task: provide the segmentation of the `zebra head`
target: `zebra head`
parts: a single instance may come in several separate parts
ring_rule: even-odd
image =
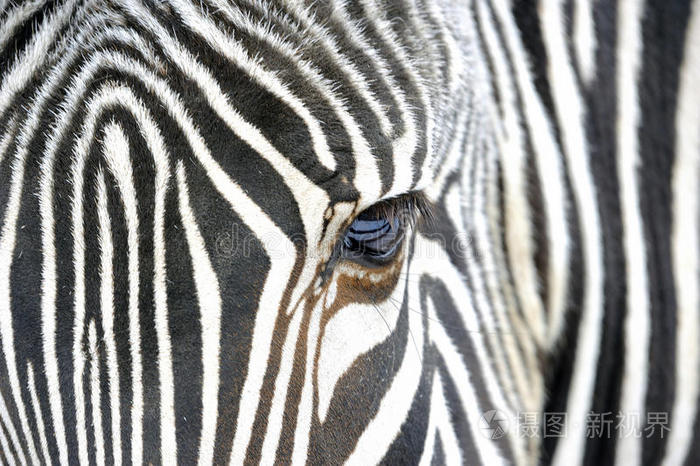
[[[559,464],[595,460],[590,451],[634,462],[655,457],[658,445],[632,437],[613,444],[586,443],[586,414],[593,408],[645,409],[677,399],[681,409],[667,444],[670,465],[689,451],[698,380],[691,375],[698,362],[692,277],[698,262],[660,259],[659,269],[691,277],[678,283],[677,340],[688,352],[666,360],[650,344],[652,319],[664,319],[646,299],[647,281],[630,272],[646,261],[634,194],[613,192],[603,169],[609,126],[602,97],[587,95],[593,84],[607,91],[616,81],[606,79],[607,50],[627,48],[643,13],[628,4],[620,13],[620,41],[594,34],[608,19],[606,2],[577,4],[574,39],[564,26],[569,4],[492,1],[295,1],[225,0],[0,2],[0,462],[78,464],[406,463],[529,464],[551,460]],[[632,155],[645,153],[627,145],[626,83],[621,79],[616,172],[633,190],[639,187]],[[541,439],[544,426],[535,421],[533,435],[521,427],[550,408],[565,414],[559,441]],[[677,391],[646,391],[647,381],[667,360],[676,365]],[[625,365],[610,364],[601,354],[615,345],[616,331],[626,340]],[[625,259],[629,294],[622,296],[609,279]],[[684,167],[698,168],[692,140],[676,152]],[[616,69],[636,84],[635,63],[621,60]],[[700,35],[698,2],[687,30]],[[601,387],[621,395],[612,402],[593,393]],[[681,231],[697,234],[697,225],[679,220]],[[697,179],[677,182],[697,195]],[[688,126],[700,119],[686,108]],[[680,83],[679,94],[697,95]]]
[[[455,6],[352,3],[264,3],[117,2],[113,4],[68,2],[42,7],[43,26],[25,39],[23,53],[40,56],[36,61],[10,54],[3,87],[4,179],[2,338],[6,363],[4,423],[12,455],[23,461],[168,463],[274,461],[366,463],[423,457],[428,462],[438,450],[454,459],[526,459],[528,444],[514,437],[494,444],[489,426],[479,427],[480,415],[491,408],[510,415],[516,402],[537,410],[543,384],[535,366],[534,340],[509,322],[507,304],[499,295],[498,313],[484,297],[507,284],[506,276],[480,274],[505,261],[499,245],[496,180],[498,143],[490,118],[494,102],[471,24],[457,20],[467,14]],[[6,11],[6,21],[31,22],[37,5]]]

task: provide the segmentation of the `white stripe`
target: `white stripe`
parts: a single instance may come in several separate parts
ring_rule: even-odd
[[[479,139],[472,150],[484,155],[476,159],[477,185],[483,185],[483,193],[477,188],[473,217],[475,246],[482,264],[482,272],[488,291],[490,302],[489,308],[496,318],[496,329],[509,361],[509,366],[517,388],[515,393],[506,393],[507,396],[515,401],[514,405],[520,405],[518,398],[532,390],[538,371],[532,361],[535,353],[533,343],[518,311],[509,279],[500,272],[507,267],[502,255],[500,229],[501,221],[499,217],[501,212],[497,191],[496,155],[500,155],[495,148],[495,142],[490,146],[485,143],[485,139]],[[462,185],[470,183],[468,175],[462,168]],[[484,165],[483,171],[479,166]],[[483,203],[483,208],[478,207]]]
[[[33,35],[31,41],[24,49],[22,55],[13,64],[12,68],[3,72],[3,79],[0,85],[0,117],[5,113],[17,93],[21,92],[47,58],[49,48],[55,44],[57,33],[65,24],[71,16],[77,0],[70,0],[54,13],[44,20],[37,34]]]
[[[176,427],[174,409],[174,392],[172,350],[169,330],[166,287],[164,222],[165,206],[165,195],[168,189],[169,167],[168,162],[169,158],[159,129],[149,113],[129,91],[128,100],[137,111],[140,127],[155,161],[156,169],[155,183],[154,230],[153,240],[154,250],[154,279],[155,324],[158,344],[158,364],[160,384],[160,413],[161,459],[165,465],[176,464],[177,446],[175,435]]]
[[[42,162],[39,186],[41,194],[39,198],[39,207],[41,216],[43,261],[42,266],[42,289],[41,295],[43,352],[45,374],[47,379],[48,397],[53,420],[52,431],[57,443],[60,462],[67,462],[68,458],[62,401],[59,390],[60,386],[56,350],[56,327],[57,311],[55,306],[56,292],[56,266],[54,234],[53,174],[52,168],[55,152],[55,146],[51,148],[52,143],[57,144],[57,140],[52,138],[48,140],[46,150]]]
[[[282,429],[283,418],[291,374],[292,374],[297,343],[300,331],[300,326],[304,313],[302,312],[295,312],[289,325],[282,352],[279,370],[275,380],[274,393],[269,414],[267,417],[267,423],[263,446],[262,445],[260,465],[271,465],[275,463],[276,455]],[[300,309],[304,309],[305,301],[300,303]]]
[[[535,409],[534,403],[542,399],[544,391],[544,382],[530,332],[519,320],[512,322],[507,320],[503,314],[502,303],[494,299],[498,292],[494,295],[490,294],[485,281],[484,272],[487,261],[474,244],[474,250],[477,255],[476,259],[467,251],[464,262],[471,272],[469,278],[471,292],[480,316],[483,327],[482,336],[489,343],[492,354],[491,358],[500,376],[497,380],[502,396],[494,397],[498,403],[510,403],[511,412],[507,415],[515,417],[517,411]],[[471,194],[462,193],[460,205],[449,210],[458,212],[463,224],[473,223],[474,230],[462,230],[477,236],[476,225],[479,220],[484,224],[486,207],[484,197],[487,182],[486,173],[488,159],[479,154],[475,156],[474,178],[470,180],[469,173],[463,170],[461,184],[463,191],[465,186],[471,187]],[[508,435],[515,464],[525,464],[531,461],[533,453],[539,446],[539,439],[516,435]],[[451,202],[457,203],[460,197],[445,197],[446,205]],[[467,237],[470,245],[477,242],[477,237]],[[486,230],[482,230],[483,239],[487,239]],[[451,194],[458,196],[456,188]],[[523,396],[518,394],[535,394]],[[490,376],[488,370],[485,376]]]
[[[72,173],[73,195],[71,203],[73,243],[73,266],[75,283],[74,290],[73,346],[72,350],[73,362],[73,384],[76,415],[76,431],[78,447],[78,457],[80,465],[84,466],[89,463],[87,440],[86,432],[87,428],[86,421],[83,377],[86,363],[83,348],[86,300],[85,293],[85,250],[83,216],[83,168],[89,144],[84,130],[73,151],[77,160],[72,167]],[[50,286],[55,294],[55,280],[44,280],[45,286]],[[54,297],[46,296],[45,302],[53,304]],[[51,234],[53,234],[53,227],[50,228]]]
[[[3,160],[5,155],[16,129],[16,117],[13,117],[7,124],[6,128],[4,129],[4,133],[0,142],[0,165]]]
[[[2,447],[2,452],[4,456],[3,456],[6,460],[10,466],[14,466],[16,464],[14,458],[11,454],[9,444],[4,432],[3,425],[4,424],[0,419],[0,447]]]
[[[567,436],[559,440],[553,460],[554,465],[573,465],[582,462],[587,416],[591,405],[597,365],[599,357],[603,308],[602,286],[604,277],[602,259],[600,222],[598,213],[595,186],[588,163],[588,146],[584,132],[584,108],[581,95],[575,84],[573,71],[564,45],[561,12],[561,0],[545,0],[542,6],[541,23],[548,55],[548,80],[551,85],[556,114],[560,124],[568,171],[580,220],[583,262],[585,275],[582,313],[578,333],[575,359],[567,406],[569,431]]]
[[[20,445],[19,439],[9,412],[5,403],[5,400],[1,392],[0,395],[0,420],[7,430],[11,440],[13,448],[17,453],[20,464],[24,466],[27,463],[22,449]],[[4,450],[7,451],[9,456],[9,449],[7,448]],[[3,430],[0,426],[0,432]]]
[[[49,465],[50,463],[50,458],[48,450],[48,446],[41,408],[38,399],[32,363],[28,361],[27,364],[27,387],[29,391],[34,415],[36,422],[44,464]]]
[[[695,0],[691,7],[691,15],[687,26],[684,56],[680,71],[679,87],[675,120],[676,129],[675,140],[676,154],[672,177],[672,193],[673,197],[672,212],[671,248],[676,297],[675,385],[676,391],[671,416],[670,430],[665,449],[664,466],[682,464],[691,447],[694,433],[693,427],[698,415],[698,396],[700,392],[700,295],[698,288],[700,281],[700,262],[698,247],[700,243],[700,188],[698,182],[700,171],[700,91],[698,85],[700,79],[700,1]]]
[[[182,162],[178,160],[177,167],[178,195],[180,213],[185,232],[192,263],[200,314],[202,333],[202,364],[203,368],[202,383],[202,428],[200,439],[198,464],[204,466],[212,463],[215,444],[219,380],[221,313],[221,303],[218,279],[213,269],[202,237],[190,206],[185,170]]]
[[[120,191],[124,208],[124,214],[127,230],[127,241],[129,296],[128,310],[129,326],[129,346],[131,361],[132,395],[131,420],[131,456],[132,464],[140,464],[142,457],[142,433],[143,399],[140,324],[138,303],[139,295],[139,269],[138,222],[137,203],[131,164],[129,156],[129,143],[121,128],[116,123],[109,123],[104,130],[103,149],[104,157]]]
[[[638,143],[639,119],[638,76],[643,43],[640,28],[643,5],[635,0],[624,0],[618,4],[618,17],[616,65],[617,100],[616,143],[618,180],[620,187],[621,215],[626,272],[627,308],[624,326],[625,357],[619,409],[623,413],[637,413],[644,417],[646,400],[650,335],[649,297],[647,281],[647,267],[645,243],[638,193],[639,187],[637,172],[639,168]],[[619,437],[615,451],[616,463],[621,464],[640,464],[642,459],[642,439],[628,433]]]
[[[581,78],[585,85],[589,85],[595,76],[596,70],[595,54],[597,46],[596,32],[593,17],[593,13],[594,3],[598,0],[578,0],[573,3],[573,45],[575,49],[577,62]]]
[[[99,241],[101,254],[100,273],[100,310],[103,336],[102,340],[105,346],[109,391],[112,438],[115,465],[121,465],[120,395],[118,367],[114,329],[114,290],[112,264],[113,266],[113,249],[111,225],[107,202],[107,194],[104,176],[104,172],[98,171],[98,202],[97,209],[99,221]]]
[[[99,356],[97,348],[97,339],[95,325],[95,321],[90,321],[88,332],[88,343],[90,363],[90,399],[92,410],[92,420],[95,444],[95,460],[97,465],[105,465],[104,441],[102,421],[101,402]]]
[[[42,6],[46,4],[45,0],[34,0],[21,2],[16,8],[8,12],[6,16],[0,22],[0,50],[6,50],[7,42],[17,30],[18,26],[23,26],[25,22],[29,20],[32,15]],[[2,10],[0,7],[0,13]]]
[[[569,279],[570,241],[567,223],[567,195],[565,189],[565,176],[561,153],[554,136],[552,125],[534,84],[534,78],[530,72],[525,53],[521,42],[513,40],[513,35],[506,36],[512,40],[511,50],[516,57],[514,63],[518,84],[524,104],[524,122],[528,127],[536,162],[539,180],[544,202],[548,253],[547,287],[548,295],[546,306],[549,320],[548,327],[547,343],[551,347],[556,343],[563,327],[567,302],[567,290]],[[561,27],[561,22],[545,23],[545,40],[555,42],[563,38],[555,32]],[[513,31],[514,27],[512,20],[508,22],[508,29]],[[541,8],[550,8],[542,3]],[[556,47],[560,46],[558,41]]]
[[[306,464],[307,460],[311,421],[314,416],[313,407],[314,388],[313,377],[314,361],[320,328],[321,316],[323,312],[323,300],[318,300],[312,311],[309,323],[307,327],[305,365],[304,381],[298,408],[296,427],[294,437],[294,443],[291,464]]]
[[[447,465],[459,465],[463,464],[463,460],[462,453],[459,447],[459,441],[451,424],[449,409],[444,393],[442,380],[438,371],[435,370],[432,383],[432,390],[430,406],[430,412],[427,431],[426,441],[420,461],[419,466],[427,466],[432,464],[436,436],[439,432],[444,453],[444,457]]]
[[[390,337],[396,326],[400,313],[400,308],[395,304],[403,301],[406,280],[400,280],[387,302],[366,304],[352,303],[334,312],[324,328],[317,365],[317,391],[319,420],[323,423],[326,418],[337,382],[359,357]],[[407,260],[400,276],[405,276]]]
[[[501,118],[492,94],[484,97],[487,111],[483,115],[484,121],[479,124],[492,129],[488,131],[476,129],[482,135],[475,143],[477,162],[482,159],[487,163],[488,181],[486,187],[489,201],[486,208],[487,223],[483,225],[484,233],[478,250],[492,253],[493,267],[484,269],[488,272],[489,286],[496,305],[492,307],[499,319],[499,324],[504,333],[502,338],[510,343],[518,346],[511,360],[512,367],[522,369],[527,380],[525,385],[518,385],[521,409],[534,410],[539,409],[543,398],[541,374],[539,374],[536,343],[521,311],[511,279],[498,271],[508,269],[506,253],[503,247],[503,234],[504,214],[501,208],[502,194],[497,182],[501,175],[497,164],[502,154],[502,148],[497,137]],[[524,102],[533,104],[525,106],[526,117],[525,122],[546,122],[541,113],[541,105],[534,95],[527,77],[523,75],[528,68],[518,65],[517,77],[520,81]],[[544,125],[538,130],[531,130],[538,157],[538,168],[545,155],[557,161],[558,153],[549,153],[545,148],[553,149],[550,138],[545,137],[548,126]],[[548,227],[548,240],[552,249],[562,242],[562,238],[557,237],[555,241],[549,229],[557,222],[553,221]],[[557,276],[558,269],[552,256],[550,274]],[[468,173],[462,168],[462,184],[468,183]],[[553,186],[559,181],[551,174],[548,184]],[[556,294],[551,288],[556,285],[550,284],[550,298]],[[496,40],[493,32],[484,31],[492,36],[491,41]],[[494,51],[498,52],[499,43],[495,42]],[[522,358],[526,360],[523,365]],[[553,219],[557,216],[552,214]]]

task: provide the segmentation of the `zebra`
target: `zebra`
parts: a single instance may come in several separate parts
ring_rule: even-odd
[[[696,464],[700,458],[700,299],[697,286],[700,275],[700,1],[315,0],[30,0],[0,0],[0,464],[376,464]]]

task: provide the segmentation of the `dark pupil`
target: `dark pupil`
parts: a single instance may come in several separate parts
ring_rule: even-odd
[[[384,217],[377,217],[368,212],[363,212],[351,225],[344,239],[344,244],[345,248],[355,254],[381,258],[393,255],[400,242],[401,234],[398,217],[390,220]]]

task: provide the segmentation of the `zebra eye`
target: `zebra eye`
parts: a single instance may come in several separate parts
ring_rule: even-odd
[[[371,265],[381,265],[390,261],[396,256],[405,237],[406,221],[395,210],[395,206],[388,202],[383,202],[369,208],[359,214],[348,228],[342,240],[342,257]]]
[[[430,220],[432,216],[430,206],[422,193],[413,192],[379,202],[360,213],[353,221],[345,232],[339,245],[339,258],[350,260],[366,266],[379,266],[387,264],[396,258],[400,253],[402,244],[409,234],[418,219],[425,219]]]

